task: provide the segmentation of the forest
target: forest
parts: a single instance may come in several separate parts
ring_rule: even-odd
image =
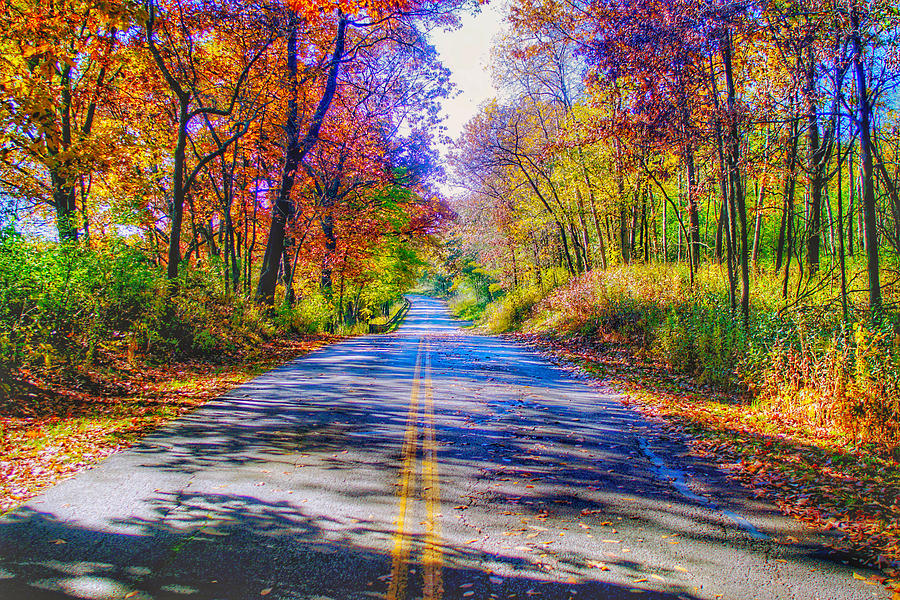
[[[347,331],[379,314],[416,280],[422,245],[451,215],[436,189],[439,101],[450,93],[447,72],[426,40],[428,30],[453,25],[455,3],[377,2],[122,2],[4,0],[0,26],[0,195],[4,227],[0,257],[0,356],[6,369],[30,363],[71,367],[110,351],[157,355],[226,353],[276,331]]]

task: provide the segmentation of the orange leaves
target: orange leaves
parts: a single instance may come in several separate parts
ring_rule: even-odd
[[[403,0],[328,0],[324,1],[314,0],[285,0],[285,6],[308,21],[313,22],[339,11],[344,14],[354,17],[367,16],[377,20],[393,14],[401,14],[413,8],[414,2]]]

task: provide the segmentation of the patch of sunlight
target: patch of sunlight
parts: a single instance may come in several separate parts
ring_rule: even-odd
[[[63,580],[57,584],[54,582],[49,585],[39,586],[45,589],[58,590],[76,598],[88,600],[105,600],[111,598],[120,598],[129,593],[129,588],[121,583],[110,578],[95,576],[79,576]]]

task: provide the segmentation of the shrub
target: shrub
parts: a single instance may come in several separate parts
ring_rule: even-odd
[[[280,307],[273,311],[262,309],[250,300],[225,292],[219,267],[214,260],[182,268],[178,279],[172,286],[162,269],[150,263],[143,254],[117,238],[96,240],[91,244],[57,244],[26,239],[10,232],[0,234],[0,371],[5,372],[23,365],[46,370],[70,370],[81,364],[94,362],[102,354],[124,354],[130,362],[140,357],[163,362],[177,356],[215,357],[254,352],[262,340],[287,331],[307,332],[320,331],[331,321],[333,310],[321,297],[306,298],[295,308]]]
[[[785,308],[777,277],[758,274],[748,327],[730,307],[724,275],[715,264],[700,272],[692,288],[685,267],[666,265],[631,265],[587,273],[566,283],[532,307],[521,293],[514,292],[488,306],[486,313],[495,330],[513,328],[522,314],[530,315],[523,326],[529,330],[592,336],[608,341],[627,343],[638,354],[665,362],[673,369],[695,376],[699,381],[751,392],[756,410],[771,410],[809,424],[829,427],[861,441],[900,442],[900,331],[892,316],[871,327],[863,315],[848,324],[823,291]]]
[[[482,318],[490,331],[497,333],[517,329],[530,315],[532,310],[542,299],[542,294],[540,288],[531,287],[517,289],[488,305],[484,311]]]

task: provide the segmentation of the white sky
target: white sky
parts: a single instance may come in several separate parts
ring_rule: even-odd
[[[503,0],[492,0],[490,4],[484,6],[477,15],[466,14],[461,17],[462,28],[452,31],[436,31],[431,33],[431,41],[439,53],[441,62],[453,72],[451,78],[460,91],[459,95],[444,102],[443,107],[447,118],[444,123],[451,138],[457,137],[465,123],[474,116],[479,106],[487,99],[495,96],[497,92],[493,85],[490,64],[490,53],[492,41],[502,27]],[[446,153],[446,148],[441,147],[442,155]]]

